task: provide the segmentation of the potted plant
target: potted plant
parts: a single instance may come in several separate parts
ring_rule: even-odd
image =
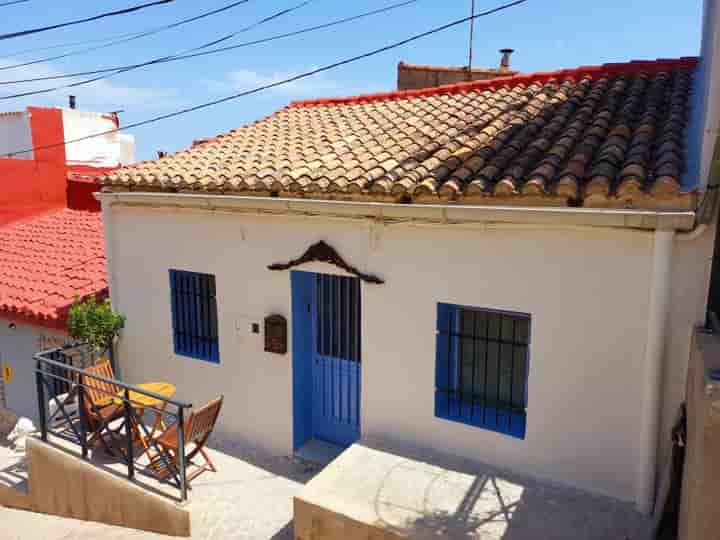
[[[99,303],[93,295],[84,300],[77,298],[70,309],[68,316],[68,324],[70,336],[88,347],[91,357],[90,363],[94,363],[97,358],[108,352],[112,356],[112,347],[115,339],[125,324],[125,317],[113,309],[108,298]]]

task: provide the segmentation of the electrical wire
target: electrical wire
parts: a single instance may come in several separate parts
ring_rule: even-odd
[[[348,58],[278,81],[220,98],[125,125],[118,128],[55,143],[26,149],[1,155],[0,157],[10,157],[20,154],[58,147],[147,125],[211,107],[220,104],[258,93],[303,79],[383,53],[429,36],[469,22],[469,21],[494,14],[528,2],[530,0],[516,0],[491,9],[453,21],[440,26],[379,48]]]
[[[98,38],[72,42],[67,42],[39,47],[35,47],[7,53],[3,56],[10,57],[14,57],[23,55],[28,53],[55,49],[72,47],[82,45],[97,43],[106,43],[116,39],[139,35],[145,32],[125,32],[127,33],[117,34],[111,36],[107,36],[103,38]]]
[[[29,2],[31,0],[14,0],[12,1],[11,1],[0,3],[0,7],[2,7],[11,6],[16,4]]]
[[[151,7],[171,3],[176,0],[154,0],[154,1],[118,10],[103,13],[93,16],[57,24],[14,32],[2,34],[0,34],[0,40],[5,40],[24,36],[43,32],[56,29],[90,22],[109,17],[128,14]]]
[[[177,55],[168,55],[141,64],[129,66],[109,74],[56,87],[30,91],[22,92],[10,95],[0,96],[0,101],[5,100],[53,92],[59,90],[78,87],[109,78],[122,73],[171,59]],[[236,31],[193,48],[185,50],[178,54],[184,54],[196,52],[228,40],[240,34],[251,30],[289,13],[297,10],[311,3],[314,0],[304,0],[298,4],[274,13],[259,20]]]
[[[128,68],[135,68],[153,64],[160,64],[220,53],[278,40],[332,27],[375,15],[385,13],[415,3],[421,0],[405,0],[400,2],[370,11],[293,31],[233,45],[190,54],[180,54],[164,59],[157,59],[141,63],[112,67],[80,72],[23,79],[0,81],[0,86],[61,79],[92,75],[111,72],[120,72]],[[42,91],[52,91],[64,88],[58,87]]]
[[[249,2],[251,0],[238,0],[221,7],[207,11],[191,17],[179,20],[173,23],[151,29],[143,32],[127,34],[117,37],[123,39],[116,39],[105,44],[83,49],[79,49],[62,54],[53,56],[30,60],[16,64],[0,67],[0,71],[8,70],[32,65],[69,57],[85,53],[99,50],[159,33],[163,31],[175,28],[214,15],[227,11],[238,6]]]

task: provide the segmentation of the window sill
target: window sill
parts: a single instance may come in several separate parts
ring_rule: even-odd
[[[179,351],[175,348],[174,353],[178,356],[194,359],[194,360],[198,360],[212,364],[219,365],[220,361],[218,357],[214,358],[210,358],[199,354],[194,354],[187,352],[183,351]]]
[[[455,397],[448,398],[447,394],[441,393],[436,393],[435,404],[435,416],[442,419],[456,422],[521,439],[525,439],[526,429],[526,412],[520,412],[479,404],[462,403]]]

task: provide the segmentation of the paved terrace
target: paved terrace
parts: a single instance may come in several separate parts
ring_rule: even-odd
[[[219,470],[216,474],[209,472],[198,477],[192,484],[187,507],[191,511],[192,538],[205,540],[250,538],[286,540],[293,538],[291,526],[293,497],[320,468],[314,465],[283,457],[275,457],[244,447],[230,447],[223,445],[224,451],[209,449],[209,454]],[[0,506],[0,538],[4,540],[17,539],[37,540],[104,539],[102,540],[168,539],[168,536],[125,528],[11,509]],[[15,482],[15,475],[3,474],[5,470],[25,470],[24,462],[6,447],[0,447],[0,485]],[[98,466],[120,472],[122,466],[103,458],[95,461]],[[158,489],[158,485],[138,474],[139,484]],[[159,489],[168,495],[177,496],[177,490],[167,485]]]
[[[436,455],[431,456],[433,463],[449,468],[445,470],[410,460],[428,456],[405,451],[401,459],[388,454],[390,460],[396,459],[396,474],[384,485],[375,502],[385,524],[394,534],[425,539],[427,531],[434,531],[434,538],[470,538],[494,540],[556,539],[638,540],[648,538],[649,523],[629,505],[568,489],[544,485]],[[344,488],[333,481],[332,464],[328,470],[329,475],[317,475],[319,467],[292,458],[276,457],[239,445],[216,444],[210,453],[220,472],[203,474],[193,482],[189,506],[192,516],[192,538],[205,540],[226,539],[266,539],[281,540],[293,538],[293,499],[314,476],[314,481],[303,491],[313,498],[324,483],[336,491]],[[41,540],[102,539],[107,540],[168,539],[163,535],[0,507],[0,538],[5,539]],[[23,463],[5,449],[0,454],[0,471],[23,471]],[[362,492],[363,467],[358,467],[356,484],[347,486],[350,499]],[[468,486],[467,495],[458,499],[456,491]],[[374,443],[372,451],[376,451],[382,446]],[[431,484],[432,497],[426,497]]]

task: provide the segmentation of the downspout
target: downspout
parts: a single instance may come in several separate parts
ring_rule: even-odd
[[[103,227],[104,244],[106,263],[108,288],[111,305],[117,310],[117,295],[114,276],[112,250],[113,227],[112,214],[112,206],[113,202],[109,200],[101,200],[101,212]],[[110,347],[110,358],[114,373],[120,375],[121,371],[118,361],[118,356],[115,352],[115,343]]]
[[[655,500],[659,431],[661,411],[662,371],[664,344],[670,304],[673,244],[675,233],[671,230],[656,230],[654,234],[653,261],[651,280],[649,316],[644,362],[644,376],[645,386],[641,412],[642,416],[639,478],[636,502],[641,512],[648,515],[652,513]]]

